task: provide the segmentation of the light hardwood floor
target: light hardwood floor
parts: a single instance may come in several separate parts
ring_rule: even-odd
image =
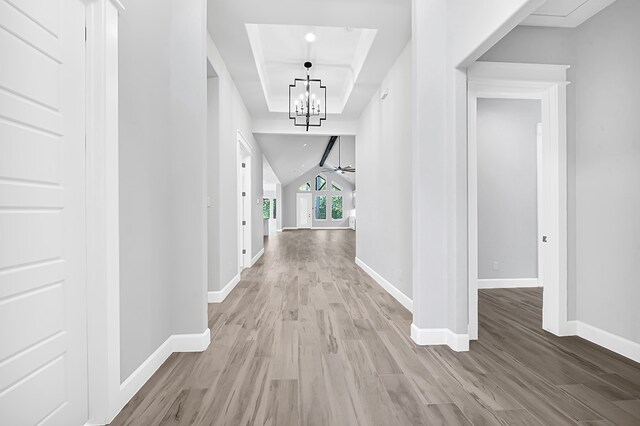
[[[263,258],[242,276],[242,280],[223,303],[208,305],[212,342],[206,353],[173,354],[116,418],[112,425],[375,425],[455,425],[459,424],[548,425],[640,425],[640,365],[576,337],[557,338],[541,330],[541,291],[537,289],[485,290],[480,293],[480,341],[471,343],[471,352],[457,354],[446,347],[418,347],[408,338],[412,315],[354,264],[355,235],[353,231],[288,231],[268,240]]]

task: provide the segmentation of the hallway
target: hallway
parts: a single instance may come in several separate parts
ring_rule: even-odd
[[[112,425],[201,424],[232,425],[263,424],[280,425],[508,424],[574,424],[605,419],[611,421],[591,424],[640,424],[640,365],[576,337],[557,338],[541,330],[541,293],[538,289],[481,291],[480,298],[480,340],[472,345],[469,353],[455,353],[447,347],[418,347],[408,338],[412,315],[355,265],[355,233],[351,231],[289,231],[267,239],[264,257],[252,268],[243,273],[242,280],[222,304],[209,304],[209,325],[213,341],[206,352],[173,354],[118,415]]]

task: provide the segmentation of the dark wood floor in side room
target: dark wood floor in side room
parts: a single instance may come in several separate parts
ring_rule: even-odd
[[[208,305],[212,342],[206,353],[173,354],[114,420],[113,425],[379,425],[454,425],[458,424],[549,425],[640,425],[640,365],[576,337],[557,338],[541,330],[541,291],[537,289],[487,290],[480,293],[480,341],[472,343],[470,353],[456,353],[445,347],[418,347],[408,338],[412,315],[354,264],[354,231],[288,231],[268,240],[263,258],[242,276],[242,280],[222,304]]]

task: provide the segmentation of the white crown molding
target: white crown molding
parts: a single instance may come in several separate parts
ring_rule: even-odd
[[[116,8],[119,11],[124,11],[125,9],[125,7],[122,1],[120,0],[109,0]]]

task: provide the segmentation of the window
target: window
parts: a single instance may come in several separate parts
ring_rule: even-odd
[[[276,208],[277,204],[277,199],[274,198],[273,201],[273,219],[275,219],[277,218],[276,214],[277,210]]]
[[[299,191],[311,191],[311,186],[310,182],[307,182],[305,183],[299,187]]]
[[[263,198],[263,219],[266,220],[270,219],[270,199],[268,198]]]
[[[343,188],[339,185],[334,182],[332,182],[332,190],[335,191],[343,191]]]
[[[321,175],[317,175],[315,179],[315,187],[316,191],[321,191],[326,190],[327,182],[326,178],[325,177]]]
[[[332,198],[331,209],[331,215],[332,219],[336,220],[340,220],[343,219],[343,197],[341,196],[333,196]]]
[[[315,201],[315,214],[316,220],[326,220],[327,216],[326,205],[326,196],[316,196]]]

